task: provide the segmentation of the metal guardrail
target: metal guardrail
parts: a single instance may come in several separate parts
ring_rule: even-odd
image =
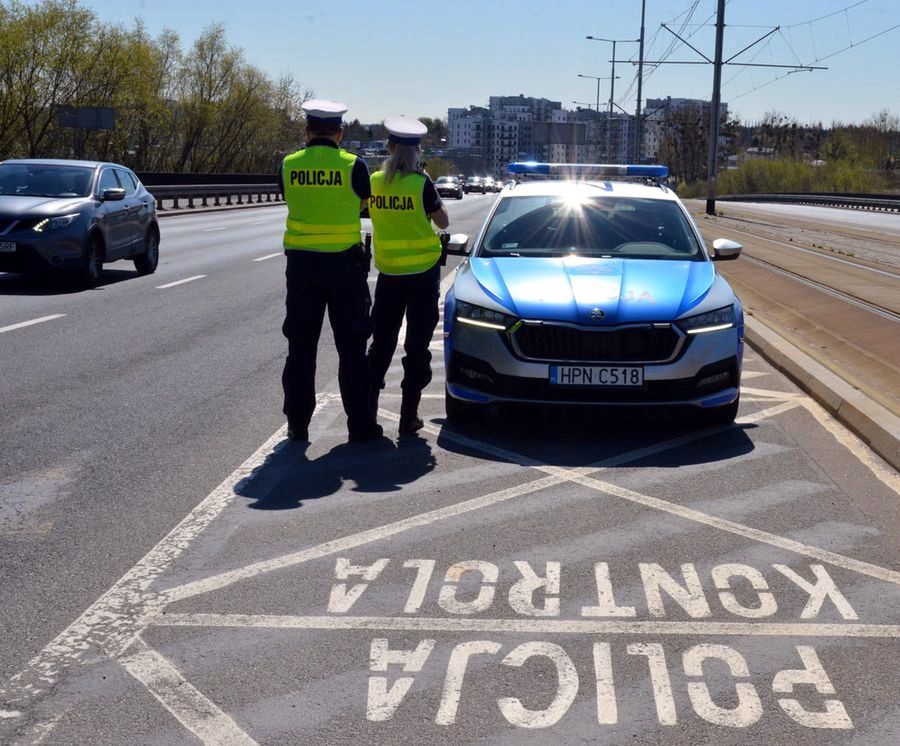
[[[196,200],[200,202],[199,207],[225,206],[279,202],[284,201],[280,186],[274,182],[267,184],[206,184],[146,186],[156,201],[158,210],[181,209],[180,201],[186,200],[188,210],[198,207]],[[174,202],[171,208],[164,207],[164,200]]]
[[[793,194],[773,193],[765,194],[730,195],[717,197],[717,200],[739,202],[764,202],[814,205],[889,212],[900,212],[900,195],[877,195],[867,194],[863,195],[841,194]]]

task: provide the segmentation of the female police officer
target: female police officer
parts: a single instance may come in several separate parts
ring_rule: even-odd
[[[419,142],[428,129],[417,120],[404,117],[386,118],[385,125],[389,134],[389,156],[381,170],[372,175],[369,211],[372,222],[375,264],[379,271],[372,314],[373,337],[368,356],[372,383],[370,402],[373,411],[377,411],[378,397],[397,344],[399,331],[405,314],[407,327],[404,345],[402,397],[399,429],[401,433],[413,433],[424,426],[417,412],[422,391],[431,380],[431,354],[428,348],[438,321],[441,243],[431,224],[445,230],[449,223],[448,215],[430,177],[420,167]]]

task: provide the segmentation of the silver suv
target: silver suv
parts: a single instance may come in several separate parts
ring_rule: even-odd
[[[154,199],[130,169],[113,163],[66,160],[29,159],[0,161],[0,271],[28,273],[54,268],[71,271],[85,287],[93,287],[101,282],[103,263],[124,259],[133,261],[139,274],[151,274],[156,270],[159,256],[159,232]]]

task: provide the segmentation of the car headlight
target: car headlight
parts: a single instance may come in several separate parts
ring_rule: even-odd
[[[33,227],[33,230],[40,233],[50,231],[69,226],[80,217],[80,213],[77,213],[68,215],[49,218],[41,220]]]
[[[489,309],[465,302],[457,301],[456,306],[456,320],[465,324],[503,331],[512,326],[517,321],[514,317]]]
[[[697,334],[727,329],[733,327],[735,322],[734,306],[731,305],[676,321],[680,328],[688,334]]]

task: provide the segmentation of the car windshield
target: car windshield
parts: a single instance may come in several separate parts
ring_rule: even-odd
[[[489,223],[479,254],[486,257],[538,256],[542,257],[579,256],[673,260],[704,260],[704,256],[685,216],[677,203],[665,200],[624,197],[587,197],[578,192],[571,195],[509,197],[501,200]]]
[[[478,183],[482,180],[478,177],[469,177],[467,181],[467,183]]]
[[[0,163],[0,195],[59,197],[83,197],[89,195],[93,172],[91,167],[35,164]]]
[[[442,176],[437,179],[435,183],[438,184],[456,183],[457,179],[454,177]]]

